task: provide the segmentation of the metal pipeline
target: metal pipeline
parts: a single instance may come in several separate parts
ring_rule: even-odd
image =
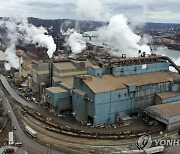
[[[111,64],[109,65],[116,63],[124,63],[124,64],[128,63],[132,63],[145,62],[151,62],[153,61],[162,59],[163,60],[167,60],[178,72],[180,75],[180,69],[169,57],[165,56],[157,56],[159,55],[155,56],[143,57],[133,58],[129,58],[114,60],[108,63]]]
[[[162,57],[164,60],[168,60],[169,62],[178,72],[180,75],[180,67],[177,66],[170,58],[166,56],[162,56]]]

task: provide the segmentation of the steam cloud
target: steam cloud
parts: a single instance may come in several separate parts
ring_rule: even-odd
[[[91,1],[85,0],[78,0],[77,3],[77,7],[76,11],[78,17],[84,17],[88,18],[88,19],[109,21],[109,23],[107,26],[103,27],[98,30],[98,38],[101,40],[110,47],[113,46],[117,48],[117,50],[110,50],[109,53],[114,56],[118,56],[118,57],[122,55],[122,53],[126,53],[129,56],[137,56],[138,54],[138,50],[140,50],[147,53],[150,53],[150,48],[147,44],[147,42],[143,42],[143,41],[140,36],[134,33],[133,32],[128,25],[128,23],[127,19],[123,14],[119,14],[111,17],[110,19],[110,13],[107,13],[107,9],[104,9],[104,7],[101,1],[95,0]],[[142,41],[140,46],[140,40]]]
[[[5,20],[0,21],[0,26],[6,28],[7,30],[7,36],[8,42],[7,46],[8,46],[5,52],[6,54],[6,59],[9,63],[6,62],[5,64],[5,68],[9,70],[11,66],[17,69],[19,67],[18,58],[16,55],[16,47],[18,40],[24,41],[24,43],[33,43],[33,44],[37,43],[39,47],[40,46],[45,47],[48,49],[47,53],[50,58],[52,57],[53,53],[56,49],[56,44],[55,44],[53,39],[52,36],[46,35],[44,35],[48,32],[42,27],[40,27],[38,28],[33,25],[29,24],[28,23],[27,19],[20,19],[22,20],[14,19],[10,19],[9,21],[5,21]]]
[[[28,24],[27,18],[26,20],[22,20],[22,22],[18,27],[21,32],[24,32],[24,38],[27,44],[28,43],[34,43],[32,44],[38,43],[39,46],[46,47],[48,49],[47,53],[50,58],[51,58],[53,54],[56,49],[56,44],[55,44],[53,39],[52,36],[46,35],[44,34],[48,33],[46,29],[42,27],[40,27],[38,28],[33,25]]]
[[[147,53],[150,53],[150,47],[145,44],[139,45],[141,38],[140,36],[136,34],[129,28],[127,18],[125,18],[125,16],[121,14],[120,14],[113,16],[110,20],[108,25],[99,29],[98,31],[98,35],[101,40],[105,43],[109,45],[117,47],[118,50],[116,51],[110,51],[108,52],[114,56],[121,56],[123,52],[124,53],[128,54],[128,56],[137,56],[137,51],[139,50],[143,51]]]
[[[84,40],[83,41],[83,37],[82,34],[78,33],[73,29],[68,29],[68,30],[65,34],[67,37],[66,41],[69,46],[70,46],[73,53],[75,54],[82,53],[80,52],[86,48],[86,44]]]
[[[77,0],[77,5],[76,3],[77,7],[76,9],[77,17],[79,18],[91,20],[107,20],[109,16],[109,14],[104,9],[104,7],[101,1],[99,0]]]
[[[9,40],[7,46],[8,46],[5,52],[6,56],[6,60],[7,60],[4,65],[6,70],[10,70],[11,68],[11,66],[17,69],[18,69],[19,65],[18,58],[16,55],[15,45],[17,44],[18,36],[19,38],[19,33],[17,31],[17,25],[13,19],[10,19],[10,21],[0,21],[0,26],[3,27],[7,28],[7,39]]]

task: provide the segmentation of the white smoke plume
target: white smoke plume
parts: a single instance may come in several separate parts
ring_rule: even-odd
[[[17,41],[20,36],[18,32],[17,31],[17,25],[16,27],[17,23],[16,24],[15,20],[11,19],[8,21],[0,21],[0,25],[1,27],[5,27],[7,30],[7,36],[8,42],[7,46],[8,46],[5,52],[6,56],[6,60],[7,60],[4,65],[6,70],[10,70],[11,67],[10,66],[14,67],[14,68],[18,69],[19,65],[18,58],[16,55],[15,45],[17,44]]]
[[[109,20],[109,24],[107,26],[103,27],[98,30],[98,35],[101,40],[106,44],[112,46],[114,46],[119,50],[115,51],[109,51],[110,54],[114,56],[118,56],[118,57],[122,55],[122,53],[126,53],[128,57],[129,56],[137,56],[138,50],[140,50],[143,52],[149,53],[150,55],[150,47],[145,44],[140,45],[139,42],[140,44],[141,37],[133,32],[128,25],[128,22],[126,17],[122,14],[119,14],[114,16]]]
[[[46,29],[42,27],[40,27],[38,28],[33,25],[29,24],[28,23],[27,19],[24,19],[20,25],[18,25],[19,30],[23,33],[24,33],[24,38],[27,43],[31,43],[36,44],[37,42],[39,46],[46,47],[48,49],[47,53],[50,58],[51,58],[56,49],[56,44],[55,44],[53,39],[52,36],[46,35],[44,34],[48,33]]]
[[[11,70],[11,66],[10,63],[6,62],[5,61],[4,66],[7,71]]]
[[[16,55],[16,51],[15,47],[17,44],[18,40],[24,41],[24,43],[29,43],[38,44],[38,46],[46,47],[48,49],[47,53],[50,58],[51,58],[53,54],[56,49],[56,44],[55,44],[53,39],[52,36],[46,35],[44,34],[47,34],[47,30],[45,28],[41,27],[35,27],[34,25],[28,24],[28,23],[27,19],[11,19],[8,21],[4,20],[0,21],[0,26],[6,28],[7,30],[7,40],[8,38],[7,48],[5,52],[6,54],[6,58],[10,65],[15,68],[17,69],[19,67],[18,58]],[[8,68],[10,68],[7,63],[5,63],[5,67]]]
[[[109,21],[109,24],[107,26],[103,27],[98,30],[98,38],[104,42],[106,44],[111,47],[115,47],[117,49],[113,50],[110,50],[109,53],[114,56],[118,56],[118,57],[122,55],[122,53],[126,53],[128,57],[129,56],[138,56],[138,50],[140,50],[143,52],[150,53],[150,48],[151,47],[147,46],[147,41],[146,43],[142,41],[140,36],[134,33],[133,32],[130,28],[128,24],[127,18],[124,15],[120,14],[113,16],[109,13],[107,13],[109,9],[104,7],[102,1],[98,0],[91,0],[93,1],[85,0],[78,0],[77,3],[77,10],[76,8],[77,17],[94,20],[107,21]]]
[[[83,37],[82,34],[78,33],[73,29],[67,29],[69,30],[65,33],[63,33],[67,36],[66,41],[66,43],[70,46],[73,53],[73,54],[77,54],[79,53],[86,48],[86,44],[84,40],[83,41]]]

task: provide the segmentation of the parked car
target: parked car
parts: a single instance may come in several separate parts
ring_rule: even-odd
[[[13,130],[16,130],[17,129],[16,126],[13,126]]]

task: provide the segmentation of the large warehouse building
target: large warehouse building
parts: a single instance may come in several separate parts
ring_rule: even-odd
[[[169,63],[165,60],[156,60],[158,61],[145,62],[136,64],[129,64],[118,66],[116,65],[108,69],[110,70],[110,74],[102,75],[102,70],[98,68],[92,68],[88,71],[90,75],[82,76],[78,76],[74,78],[74,89],[72,104],[73,102],[73,111],[79,121],[92,121],[95,126],[105,123],[113,123],[119,121],[125,117],[135,114],[141,115],[146,107],[150,106],[155,105],[156,94],[164,92],[172,92],[180,90],[180,82],[176,82],[180,79],[180,75],[169,71]],[[177,96],[175,100],[179,100],[180,98]]]
[[[174,102],[173,102],[162,104],[151,106],[146,108],[145,111],[147,115],[147,116],[152,118],[166,125],[166,129],[169,131],[172,131],[180,128],[180,101],[176,101]],[[150,121],[150,120],[148,117],[148,121]]]
[[[65,85],[66,84],[68,88],[73,86],[73,76],[77,75],[86,74],[87,74],[87,67],[93,65],[88,61],[81,61],[69,60],[67,61],[57,62],[53,63],[49,62],[41,62],[33,64],[31,70],[31,76],[33,77],[29,77],[30,88],[31,88],[34,93],[35,97],[40,101],[43,99],[44,93],[45,88],[51,86],[55,86],[53,87],[59,86],[60,83]],[[48,103],[53,104],[52,102],[48,102]]]
[[[78,121],[85,122],[92,122],[94,126],[101,124],[118,122],[126,119],[130,119],[131,114],[135,114],[141,116],[146,108],[152,106],[156,105],[180,100],[179,94],[180,88],[180,69],[168,58],[160,56],[148,56],[150,57],[130,58],[132,59],[123,58],[118,61],[110,62],[103,67],[103,69],[97,66],[89,66],[87,71],[89,75],[78,75],[74,77],[73,86],[68,86],[62,83],[55,84],[60,89],[55,89],[55,87],[49,88],[46,89],[46,99],[48,103],[56,109],[58,113],[63,110],[67,108],[72,110],[73,114]],[[177,69],[179,73],[169,71],[169,67],[170,63]],[[172,97],[171,99],[167,97]]]

